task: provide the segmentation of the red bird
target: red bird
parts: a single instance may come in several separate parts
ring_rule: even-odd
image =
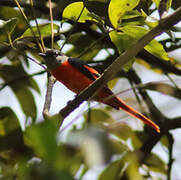
[[[55,78],[62,83],[69,89],[75,93],[78,94],[97,79],[100,75],[96,70],[88,65],[83,61],[77,58],[74,58],[68,57],[61,53],[60,51],[56,50],[47,50],[46,53],[40,53],[40,56],[42,56],[48,69]],[[117,97],[113,95],[113,92],[106,86],[104,86],[98,93],[94,99],[95,99],[95,101],[103,103],[108,105],[118,110],[121,109],[123,110],[132,116],[137,118],[139,119],[153,128],[158,132],[160,132],[160,130],[159,126],[149,119],[142,114],[138,112],[134,109],[127,105],[124,101]],[[110,97],[112,98],[107,98]]]

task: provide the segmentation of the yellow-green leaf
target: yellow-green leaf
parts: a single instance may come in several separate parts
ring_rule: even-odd
[[[16,115],[13,110],[9,107],[4,107],[0,108],[0,135],[3,136],[4,136],[10,133],[15,130],[15,129],[20,128],[19,120],[18,119]]]
[[[88,11],[86,7],[84,6],[83,2],[74,2],[76,3],[72,3],[64,9],[63,14],[63,18],[65,19],[69,19],[75,21],[81,22],[83,23],[87,20],[99,22],[102,22],[100,18],[96,15]]]
[[[50,36],[51,34],[51,24],[49,23],[47,24],[43,24],[39,25],[39,29],[42,37]],[[28,28],[20,38],[30,37],[34,37],[30,28]],[[39,36],[38,30],[37,27],[32,27],[33,31],[35,35],[35,36]],[[55,24],[53,24],[53,28],[54,30],[58,30],[59,28],[59,26]]]
[[[43,157],[48,160],[55,160],[56,156],[58,152],[58,148],[56,140],[57,130],[56,123],[48,120],[44,122],[39,124],[34,125],[28,128],[27,129],[25,133],[26,135],[26,140],[29,146],[31,146],[39,156]]]
[[[166,173],[167,167],[166,163],[157,155],[153,153],[151,153],[145,163],[149,168],[150,170],[155,172],[164,173],[162,174]]]
[[[108,123],[114,122],[114,121],[110,115],[105,111],[101,109],[92,109],[90,113],[90,120],[93,124]],[[87,120],[87,115],[85,117]]]
[[[161,0],[151,0],[156,4],[156,5],[158,8]]]
[[[155,40],[152,40],[149,44],[144,47],[147,51],[156,56],[160,58],[165,60],[169,60],[168,55],[164,49],[162,45],[162,44]],[[148,32],[148,30],[142,27],[138,26],[128,25],[129,26],[125,26],[120,29],[126,34],[133,38],[134,40],[138,40],[144,35]]]
[[[16,25],[17,21],[17,18],[14,18],[10,19],[7,21],[2,22],[0,26],[0,34],[5,33],[11,33],[14,29]]]
[[[124,0],[111,0],[110,4],[109,5],[108,11],[109,15],[109,18],[112,24],[116,29],[118,28],[120,23],[123,16],[126,12],[131,10],[138,5],[138,4],[140,0],[128,0],[130,1]]]
[[[129,48],[133,44],[134,40],[132,37],[124,33],[113,31],[112,30],[109,34],[110,37],[112,41],[116,46],[120,54]],[[135,58],[133,58],[133,59],[128,62],[128,63],[124,65],[123,69],[126,71],[128,71],[132,66],[135,61]]]
[[[120,179],[120,175],[121,171],[122,170],[124,166],[124,162],[122,160],[119,160],[112,162],[108,167],[104,169],[104,170],[100,175],[98,178],[98,180],[113,180]]]

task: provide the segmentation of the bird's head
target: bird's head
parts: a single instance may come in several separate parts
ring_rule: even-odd
[[[50,69],[50,71],[61,65],[61,63],[62,63],[68,60],[68,57],[63,54],[59,51],[54,49],[49,49],[44,53],[39,53],[40,56],[43,57],[45,63],[49,71]]]

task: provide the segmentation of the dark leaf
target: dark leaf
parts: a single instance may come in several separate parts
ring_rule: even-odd
[[[142,85],[144,86],[140,88],[145,89],[147,89],[155,91],[171,96],[176,98],[181,99],[181,90],[168,84],[162,83],[157,83],[151,82],[153,83],[148,83],[144,85]]]
[[[0,109],[0,135],[3,136],[4,136],[19,128],[20,128],[19,120],[18,119],[16,115],[10,107],[3,107],[1,108]]]
[[[53,121],[46,120],[46,121],[32,126],[26,129],[26,143],[33,148],[36,153],[41,157],[44,158],[49,161],[53,161],[56,160],[57,155],[58,151],[57,140],[56,141],[57,129],[58,129],[55,122]]]

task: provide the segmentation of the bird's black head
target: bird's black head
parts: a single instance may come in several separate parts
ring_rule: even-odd
[[[51,49],[47,49],[45,53],[39,53],[40,56],[43,57],[45,63],[48,69],[49,70],[51,71],[52,70],[59,66],[62,63],[68,59],[68,57],[64,55],[64,54],[57,50]]]

